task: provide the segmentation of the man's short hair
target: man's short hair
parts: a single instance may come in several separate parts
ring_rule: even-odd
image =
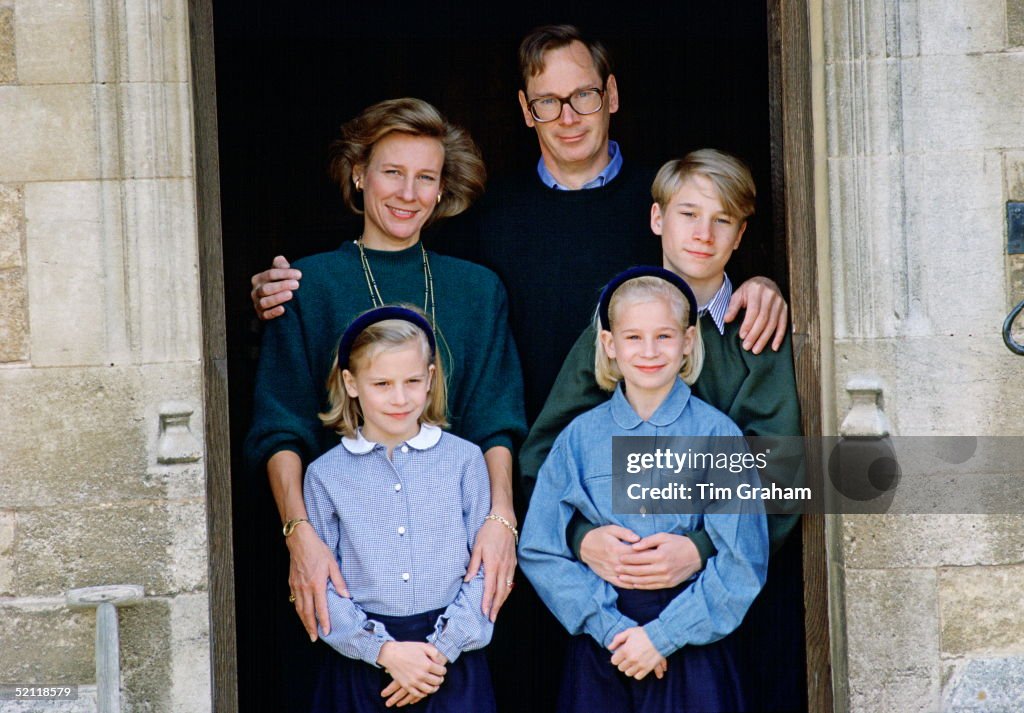
[[[756,188],[749,168],[738,158],[722,151],[704,148],[690,153],[681,159],[671,160],[663,165],[656,176],[651,188],[653,200],[664,210],[689,177],[701,174],[711,181],[718,193],[723,207],[731,215],[740,220],[745,220],[755,213]]]
[[[544,55],[549,51],[569,46],[572,42],[580,42],[587,48],[603,85],[611,74],[611,62],[609,54],[603,45],[598,41],[585,38],[577,27],[569,24],[540,26],[531,31],[522,41],[519,48],[519,64],[524,92],[530,78],[537,76],[545,70]]]

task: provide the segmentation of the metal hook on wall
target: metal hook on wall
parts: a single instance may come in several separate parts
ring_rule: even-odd
[[[1011,332],[1014,321],[1024,308],[1024,299],[1011,310],[1003,324],[1003,339],[1008,349],[1018,355],[1024,355],[1024,346],[1017,342],[1012,336]]]

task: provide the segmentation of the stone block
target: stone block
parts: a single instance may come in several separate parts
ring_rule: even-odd
[[[193,591],[207,587],[208,562],[207,557],[207,533],[205,499],[200,491],[195,502],[167,505],[169,520],[168,527],[172,538],[168,548],[169,566],[166,574],[170,588],[174,591]]]
[[[986,713],[994,711],[1024,711],[1024,658],[1018,657],[972,659],[960,662],[952,671],[943,696],[945,710],[967,713],[971,712]]]
[[[13,84],[17,82],[17,66],[15,50],[14,8],[0,6],[0,84]]]
[[[1002,197],[1003,171],[1000,156],[991,152],[929,153],[904,157],[905,213],[903,235],[909,265],[907,283],[908,319],[901,326],[900,335],[965,335],[981,331],[991,324],[997,329],[1005,312],[1005,284],[992,276],[1003,272],[1005,208]],[[970,295],[970,299],[950,298],[951,280],[960,295]]]
[[[0,604],[0,662],[0,671],[5,682],[38,682],[76,684],[95,681],[94,639],[95,635],[95,611],[70,609],[58,604],[34,604],[20,605],[10,601]]]
[[[884,713],[891,711],[935,711],[939,696],[939,629],[935,614],[937,607],[937,585],[935,572],[916,570],[867,571],[847,570],[845,583],[847,646],[851,710]]]
[[[1012,201],[1024,201],[1024,151],[1008,151],[1004,153],[1004,163],[1003,167],[1005,195],[1006,199]]]
[[[193,710],[186,708],[177,708],[171,705],[170,698],[172,683],[174,633],[171,624],[172,600],[160,598],[148,598],[141,604],[119,610],[121,637],[122,688],[126,696],[125,706],[127,710],[154,711]],[[208,710],[208,703],[206,708],[196,709],[200,711]]]
[[[1005,45],[1004,0],[973,0],[969,2],[951,2],[947,0],[917,0],[920,16],[927,19],[920,24],[920,50],[922,55],[963,55],[969,53],[994,52],[1002,51]]]
[[[19,540],[15,551],[16,591],[19,596],[46,595],[87,586],[130,583],[143,585],[148,595],[168,592],[170,550],[174,535],[169,531],[168,513],[163,503],[151,501],[136,502],[80,507],[56,507],[43,510],[24,511],[19,514]]]
[[[1024,564],[994,567],[960,568],[946,568],[939,571],[939,605],[942,653],[949,655],[987,655],[1024,652]]]
[[[903,61],[903,109],[905,152],[910,154],[934,151],[972,151],[1024,145],[1024,123],[1018,119],[1024,112],[1024,53],[1006,52],[962,55],[936,55]]]
[[[95,129],[93,88],[88,85],[62,84],[58,85],[0,86],[0,136],[5,137],[4,151],[0,153],[0,183],[35,181],[89,179],[97,177],[99,149]]]
[[[1006,0],[1006,12],[1007,44],[1011,47],[1019,47],[1024,46],[1024,0]]]
[[[29,303],[32,331],[33,364],[39,366],[76,365],[95,365],[128,360],[130,340],[124,290],[125,271],[124,250],[120,234],[121,213],[117,205],[119,192],[117,183],[92,181],[30,184],[25,187],[25,210],[27,222],[27,259],[29,267]]]
[[[21,186],[0,184],[0,269],[15,268],[20,268],[24,266],[24,261],[22,253],[22,242],[24,231],[23,192]]]
[[[895,337],[909,312],[907,248],[903,227],[904,208],[902,166],[898,159],[885,156],[828,160],[829,179],[834,332],[837,339]]]
[[[22,268],[0,270],[0,363],[26,361],[29,357],[29,323],[27,311],[27,294]]]
[[[158,178],[179,178],[192,176],[192,149],[191,99],[189,85],[184,82],[133,82],[97,87],[97,99],[102,110],[99,119],[103,133],[120,144],[120,152],[106,158],[103,173],[104,177],[141,179]]]
[[[211,699],[210,668],[209,599],[205,593],[175,596],[170,604],[171,630],[172,640],[169,655],[172,664],[170,697],[172,704],[169,710],[182,711],[209,711]]]
[[[836,63],[826,69],[827,92],[826,96],[829,124],[827,135],[829,155],[834,157],[887,156],[899,152],[901,141],[901,60],[880,58]]]
[[[124,41],[119,49],[122,65],[122,78],[129,82],[187,82],[189,78],[187,3],[183,0],[160,0],[156,2],[128,3],[124,4]]]
[[[132,181],[126,187],[126,233],[131,239],[130,254],[137,267],[129,278],[129,293],[137,310],[135,318],[140,339],[141,359],[144,363],[184,360],[197,361],[202,354],[200,319],[198,248],[195,220],[195,201],[190,180]]]
[[[885,569],[1012,564],[1024,561],[1024,524],[1017,515],[847,515],[843,517],[843,541],[844,563],[848,569]]]
[[[14,545],[16,519],[16,514],[12,511],[0,511],[0,555],[10,554]]]
[[[15,11],[19,81],[23,84],[55,84],[88,83],[93,81],[93,67],[92,4],[87,0],[17,0]]]
[[[90,369],[0,369],[0,441],[3,445],[3,456],[0,460],[0,502],[11,508],[44,508],[146,500],[164,497],[165,487],[162,483],[145,481],[147,443],[144,420],[144,399],[137,368],[98,368]],[[56,434],[48,439],[39,434]]]
[[[887,38],[890,33],[889,26],[892,20],[892,10],[889,3],[884,0],[858,0],[851,2],[826,2],[823,18],[826,26],[824,36],[826,61],[842,61],[880,58],[889,55]]]
[[[1020,359],[1005,348],[1001,340],[1002,304],[986,309],[987,319],[979,319],[969,333],[956,326],[946,337],[905,338],[900,341],[891,372],[899,399],[892,404],[889,413],[900,426],[900,435],[963,435],[1008,436],[1022,435],[1024,425],[1019,416],[1024,410],[1024,392],[1005,387],[1020,378]],[[964,292],[976,296],[970,287]]]

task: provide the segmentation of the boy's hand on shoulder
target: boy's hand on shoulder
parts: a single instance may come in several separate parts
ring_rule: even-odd
[[[744,319],[739,331],[743,349],[760,354],[771,339],[773,351],[778,351],[784,340],[788,324],[788,307],[776,283],[765,277],[755,277],[746,281],[734,291],[724,318],[725,322],[733,322],[741,309],[746,308]]]
[[[444,681],[446,658],[433,645],[423,642],[403,642],[389,641],[382,646],[377,662],[392,676],[393,680],[381,693],[387,707],[395,706],[400,707],[417,702],[428,695],[436,692]]]
[[[653,671],[660,679],[667,668],[667,659],[660,654],[651,642],[643,627],[637,626],[624,630],[615,636],[608,648],[613,652],[611,663],[625,675],[640,681]]]

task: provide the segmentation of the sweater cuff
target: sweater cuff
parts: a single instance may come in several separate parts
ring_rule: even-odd
[[[706,531],[702,529],[693,531],[686,534],[691,540],[697,548],[701,561],[701,571],[705,568],[709,558],[717,554],[717,550]]]
[[[491,448],[501,446],[508,448],[513,453],[513,441],[511,436],[506,431],[492,435],[477,445],[484,454]]]
[[[581,552],[582,540],[592,531],[598,527],[591,523],[577,511],[570,522],[567,532],[567,543],[570,547],[576,559],[582,563]]]

